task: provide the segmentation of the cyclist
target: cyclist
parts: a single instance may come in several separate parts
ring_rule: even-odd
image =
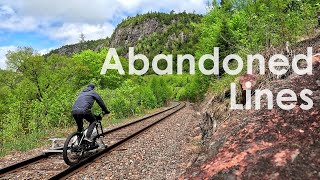
[[[102,110],[102,114],[108,114],[110,113],[106,107],[105,104],[101,98],[94,90],[95,87],[94,84],[89,84],[85,89],[84,88],[80,94],[79,94],[77,99],[73,105],[72,110],[72,114],[77,124],[78,129],[78,133],[83,131],[83,119],[86,119],[90,124],[87,131],[86,136],[86,140],[92,142],[91,134],[92,134],[94,127],[95,129],[96,121],[95,116],[92,114],[91,109],[95,101],[96,101],[101,108]]]

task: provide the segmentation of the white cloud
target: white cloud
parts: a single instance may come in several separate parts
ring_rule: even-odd
[[[48,49],[43,49],[37,52],[41,55],[44,55],[50,52],[50,51],[56,49],[54,48],[46,48]]]
[[[2,46],[4,47],[0,47],[0,69],[5,69],[6,67],[6,62],[7,58],[6,60],[6,55],[8,51],[13,51],[17,49],[15,46]]]
[[[109,21],[117,17],[122,17],[125,13],[146,12],[151,10],[155,11],[166,10],[174,10],[178,12],[187,11],[192,13],[194,9],[198,13],[204,13],[207,0],[186,0],[182,1],[178,0],[163,0],[159,1],[149,0],[94,0],[96,1],[88,0],[53,0],[18,0],[14,1],[4,0],[5,4],[9,4],[9,6],[14,7],[21,15],[26,16],[39,17],[52,19],[53,18],[58,18],[63,20],[67,22],[76,22],[99,23],[104,23],[105,21]]]
[[[22,32],[31,31],[41,33],[47,35],[51,39],[58,40],[62,40],[66,44],[74,43],[79,42],[79,36],[82,32],[84,34],[87,40],[92,40],[104,38],[111,35],[115,27],[109,23],[104,23],[102,24],[98,23],[94,24],[90,24],[82,22],[74,23],[62,23],[62,25],[58,26],[53,25],[55,20],[53,19],[47,19],[43,17],[37,19],[36,17],[28,16],[22,16],[18,15],[16,11],[12,8],[6,5],[2,6],[0,4],[0,29],[6,29],[15,32]]]
[[[13,31],[27,31],[36,30],[39,25],[39,20],[38,22],[35,18],[28,16],[23,16],[21,17],[16,14],[16,13],[11,7],[4,5],[5,6],[0,6],[0,29],[7,29]]]
[[[6,1],[6,4],[10,4],[8,5],[15,8],[20,15],[25,16],[39,17],[47,19],[59,19],[65,22],[77,22],[98,23],[102,23],[107,20],[111,20],[117,13],[120,9],[119,3],[116,1],[94,0],[96,1],[88,0],[53,0],[55,1],[47,0],[27,0],[29,1],[21,0],[14,1]]]
[[[205,13],[205,5],[207,0],[188,0],[180,1],[164,0],[160,1],[148,0],[72,0],[65,1],[67,0],[18,0],[14,1],[10,0],[1,0],[0,5],[0,29],[6,29],[11,31],[26,32],[26,31],[40,33],[47,35],[50,39],[61,40],[65,43],[74,43],[79,41],[79,35],[83,32],[87,40],[103,38],[111,36],[112,32],[115,27],[111,23],[122,19],[128,15],[128,14],[133,15],[137,13],[145,13],[149,11],[169,11],[173,10],[177,12],[181,12],[185,10],[189,12]]]
[[[10,7],[6,5],[4,5],[0,7],[0,16],[9,16],[13,14],[14,14],[14,10]]]
[[[114,29],[114,26],[110,24],[97,24],[97,25],[82,23],[66,23],[61,26],[61,27],[45,29],[42,33],[46,34],[49,38],[54,39],[64,40],[67,44],[75,43],[79,42],[80,38],[80,34],[83,33],[85,37],[85,40],[92,40],[104,38],[111,35]]]

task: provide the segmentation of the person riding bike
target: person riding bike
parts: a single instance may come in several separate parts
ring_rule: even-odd
[[[105,104],[101,98],[94,90],[95,87],[94,84],[89,84],[85,89],[84,88],[80,94],[79,94],[77,99],[73,105],[72,110],[72,114],[76,122],[78,128],[77,131],[82,133],[83,129],[83,119],[86,119],[90,124],[87,131],[86,136],[86,140],[92,142],[91,135],[96,124],[96,120],[94,115],[92,114],[91,109],[95,101],[96,101],[101,108],[102,110],[102,114],[109,114],[110,112],[105,105]]]

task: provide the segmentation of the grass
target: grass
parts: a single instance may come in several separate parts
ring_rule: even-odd
[[[74,124],[69,127],[61,128],[56,128],[48,129],[44,131],[37,131],[33,132],[30,134],[23,136],[18,137],[9,142],[3,143],[0,144],[0,157],[6,156],[7,155],[13,152],[21,151],[22,152],[26,151],[43,146],[51,144],[52,143],[48,139],[52,137],[66,137],[77,129],[75,123],[76,125],[75,121]],[[103,127],[105,128],[109,126],[118,124],[123,122],[132,120],[135,118],[161,110],[162,108],[156,108],[158,109],[147,110],[144,112],[140,114],[126,118],[119,119],[113,118],[109,115],[110,116],[105,116],[103,120],[102,121]],[[84,127],[88,127],[88,124],[85,120]]]
[[[211,84],[212,91],[214,94],[223,93],[228,90],[230,89],[230,84],[234,82],[237,77],[232,75],[226,74],[222,76],[222,78],[214,80]]]
[[[17,138],[10,141],[11,142],[4,143],[0,149],[0,156],[4,156],[11,152],[16,151],[26,151],[30,149],[32,149],[44,144],[43,138],[47,135],[43,132],[34,132],[32,133],[22,137],[17,137]]]

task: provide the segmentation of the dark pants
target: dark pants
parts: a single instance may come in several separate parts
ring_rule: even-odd
[[[86,119],[90,124],[88,128],[88,130],[86,136],[88,138],[90,138],[94,128],[96,124],[95,117],[93,114],[73,114],[73,116],[77,124],[78,128],[78,132],[82,132],[83,130],[83,119]]]

